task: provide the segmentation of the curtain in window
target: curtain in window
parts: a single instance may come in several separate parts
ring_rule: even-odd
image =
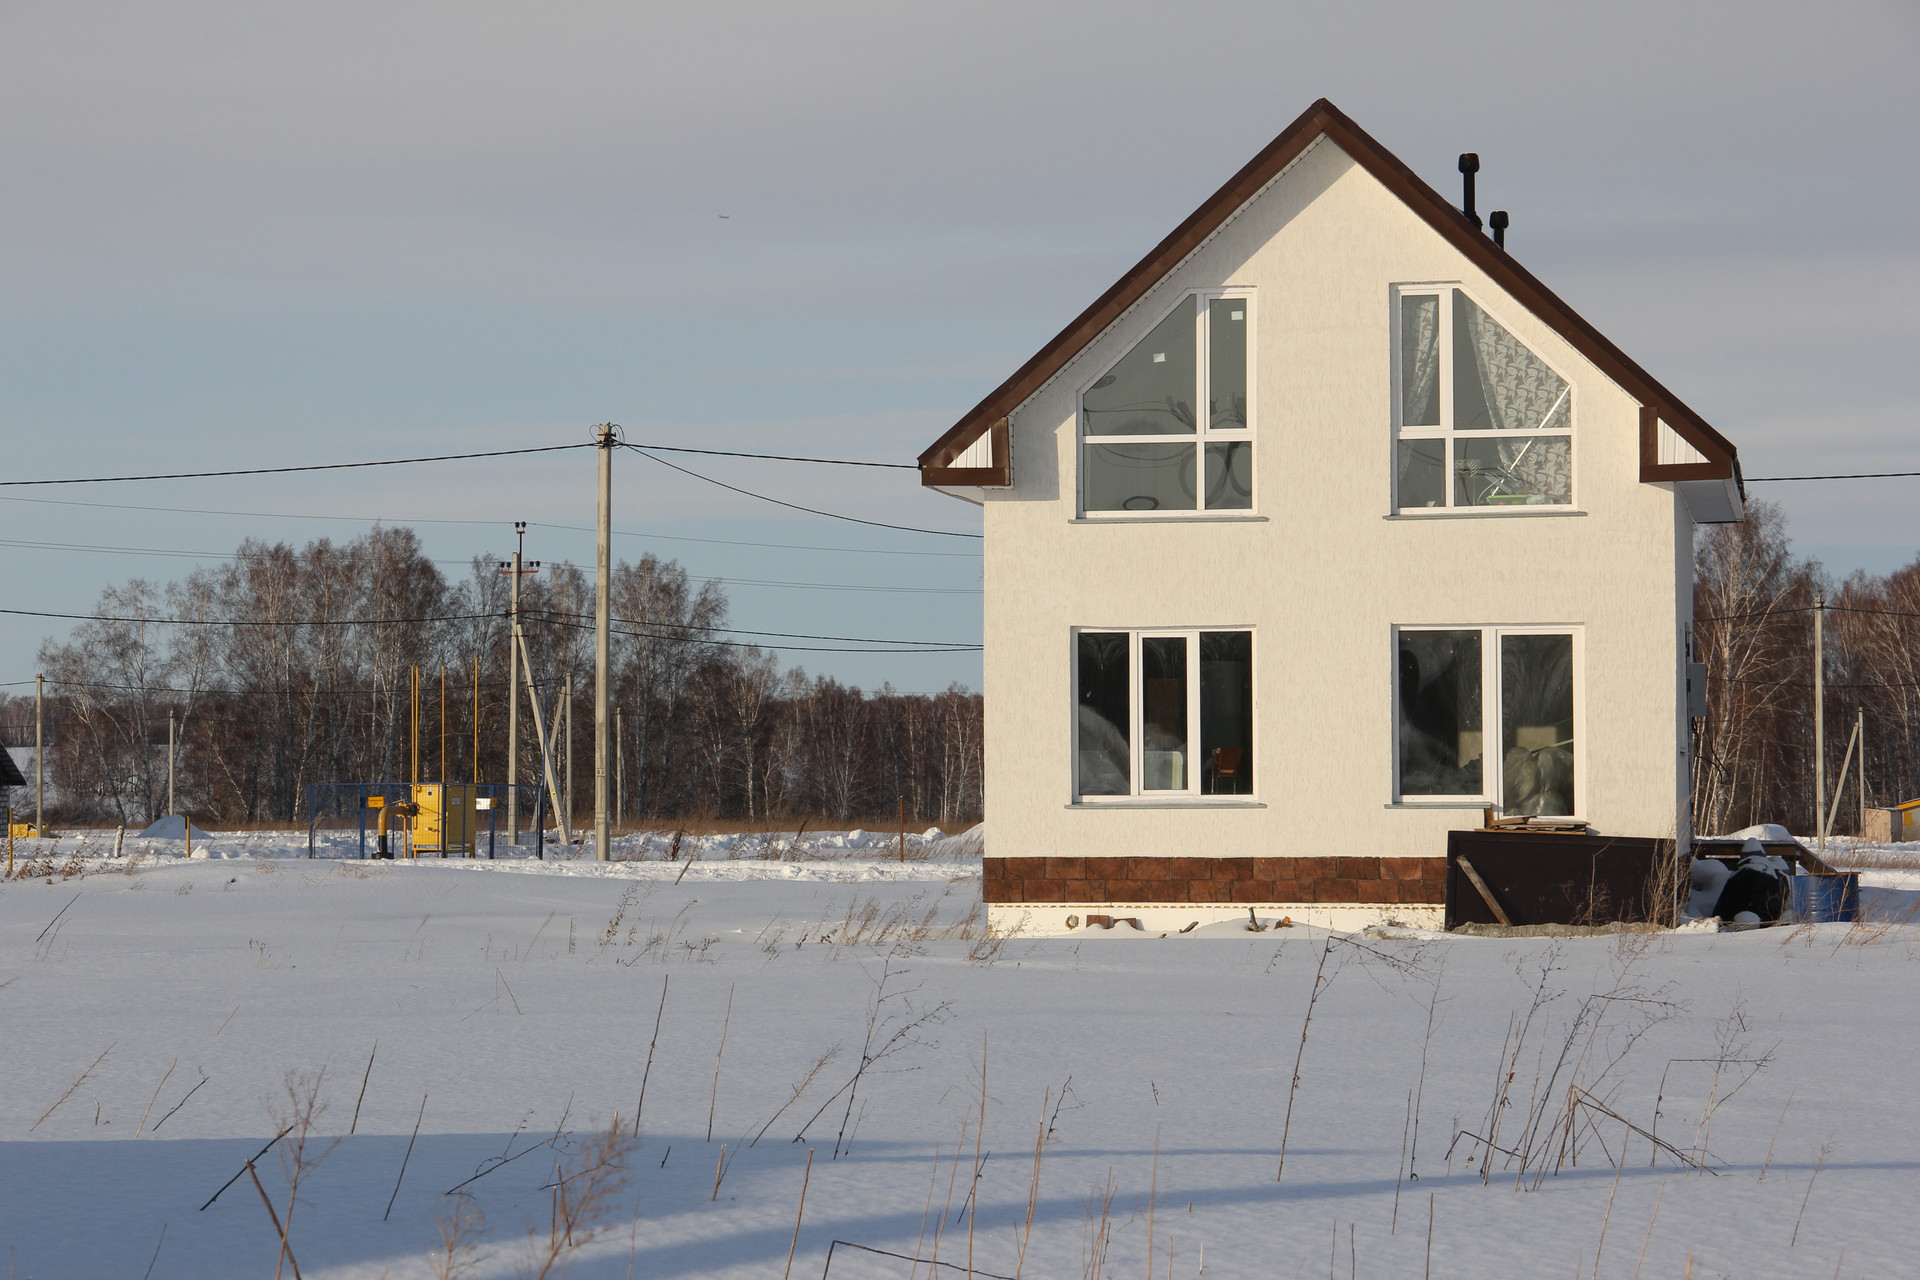
[[[1437,296],[1414,296],[1401,299],[1401,330],[1402,426],[1438,426],[1440,422],[1438,396],[1439,344],[1438,340],[1439,300]]]
[[[1470,341],[1481,386],[1492,420],[1491,427],[1506,430],[1563,430],[1570,425],[1568,384],[1462,293],[1456,291],[1456,342],[1464,336]]]
[[[1521,635],[1503,637],[1501,651],[1504,811],[1508,814],[1569,815],[1575,812],[1574,776],[1573,641],[1569,635]]]

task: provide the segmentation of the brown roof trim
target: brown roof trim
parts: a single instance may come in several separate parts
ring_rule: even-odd
[[[1325,98],[1318,100],[1086,310],[918,457],[923,473],[944,468],[993,423],[1006,418],[1323,134],[1507,291],[1640,402],[1653,409],[1708,458],[1721,479],[1737,474],[1737,449],[1469,221],[1462,213]]]

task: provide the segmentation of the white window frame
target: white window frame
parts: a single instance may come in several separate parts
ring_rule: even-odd
[[[1391,369],[1390,513],[1397,516],[1438,517],[1471,513],[1477,516],[1550,516],[1579,510],[1579,468],[1577,454],[1578,391],[1576,381],[1557,363],[1519,335],[1519,331],[1477,294],[1456,282],[1395,285],[1390,291]],[[1454,401],[1453,392],[1454,328],[1451,295],[1459,291],[1514,337],[1567,384],[1567,428],[1563,430],[1512,431],[1491,429],[1456,433],[1453,428]],[[1506,438],[1522,436],[1560,435],[1569,438],[1570,462],[1569,498],[1566,503],[1530,505],[1455,505],[1453,477],[1455,439]],[[1402,298],[1436,296],[1439,300],[1439,426],[1411,426],[1404,425]],[[1444,441],[1444,505],[1437,507],[1402,507],[1398,490],[1400,474],[1398,445],[1402,439],[1438,439]]]
[[[1242,632],[1249,633],[1249,751],[1256,762],[1261,759],[1259,744],[1258,631],[1253,625],[1239,623],[1188,627],[1138,627],[1091,625],[1070,629],[1069,736],[1071,803],[1078,805],[1136,805],[1145,802],[1217,804],[1223,801],[1258,804],[1257,786],[1251,774],[1243,779],[1245,789],[1228,795],[1203,791],[1200,755],[1200,637],[1203,633]],[[1107,634],[1122,633],[1128,635],[1128,726],[1130,791],[1127,795],[1081,794],[1079,771],[1080,755],[1078,740],[1079,636],[1083,633]],[[1179,637],[1187,639],[1188,786],[1183,789],[1143,789],[1143,738],[1144,708],[1140,689],[1142,640],[1160,637]]]
[[[1499,660],[1501,640],[1508,636],[1543,635],[1572,637],[1573,685],[1575,815],[1546,815],[1580,820],[1580,811],[1588,806],[1584,645],[1584,628],[1579,625],[1506,625],[1463,622],[1397,624],[1391,628],[1388,666],[1390,687],[1391,805],[1408,807],[1491,806],[1504,813],[1504,763],[1494,757],[1488,743],[1497,747],[1503,737],[1504,712]],[[1476,631],[1481,634],[1482,760],[1483,792],[1467,795],[1404,794],[1401,790],[1401,722],[1399,658],[1401,632]]]
[[[1154,316],[1130,345],[1081,384],[1075,392],[1077,505],[1078,517],[1090,520],[1245,519],[1258,514],[1257,449],[1250,472],[1254,490],[1246,507],[1208,509],[1205,503],[1205,446],[1209,443],[1244,443],[1253,448],[1257,431],[1257,310],[1252,286],[1231,286],[1188,291]],[[1197,299],[1195,432],[1147,435],[1093,435],[1088,432],[1084,404],[1085,394],[1123,360],[1164,320],[1188,301]],[[1193,446],[1196,508],[1177,511],[1137,511],[1090,509],[1087,504],[1085,454],[1088,445],[1186,444]],[[1238,300],[1246,302],[1247,421],[1245,428],[1214,430],[1210,420],[1210,303],[1220,300]]]

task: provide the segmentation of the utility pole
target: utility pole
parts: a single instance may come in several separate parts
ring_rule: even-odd
[[[1868,806],[1864,763],[1866,748],[1864,733],[1864,709],[1857,710],[1856,735],[1859,746],[1859,754],[1857,767],[1859,815],[1859,831],[1864,838],[1866,830],[1866,819]]]
[[[569,827],[577,812],[575,798],[573,764],[573,737],[571,728],[572,690],[572,675],[564,677],[562,704],[555,716],[557,733],[564,733],[564,771],[563,775],[565,802]]]
[[[43,792],[44,786],[43,676],[37,673],[35,683],[35,835],[44,836]]]
[[[167,813],[170,815],[176,812],[175,800],[176,716],[174,710],[170,708],[167,768],[167,782],[168,794]]]
[[[597,862],[610,860],[609,761],[610,538],[611,456],[618,439],[617,427],[603,423],[598,429],[598,505],[596,564],[594,764],[595,772],[595,855]]]
[[[1824,853],[1826,846],[1826,834],[1824,818],[1826,807],[1824,783],[1824,667],[1823,626],[1824,596],[1816,596],[1813,609],[1814,649],[1813,695],[1815,790],[1815,812],[1818,849]]]
[[[515,529],[518,542],[512,560],[499,564],[500,571],[511,575],[511,597],[508,674],[508,742],[506,774],[508,819],[511,844],[518,846],[521,840],[518,820],[518,697],[520,685],[520,589],[522,576],[539,570],[539,561],[524,567],[523,557],[526,522],[516,521]]]

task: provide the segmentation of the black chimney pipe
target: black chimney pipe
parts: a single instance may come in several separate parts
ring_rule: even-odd
[[[1506,231],[1510,223],[1508,211],[1502,210],[1496,210],[1490,214],[1489,221],[1496,246],[1505,250]]]
[[[1459,156],[1458,167],[1463,177],[1464,194],[1463,201],[1463,212],[1478,230],[1483,222],[1475,210],[1475,174],[1479,171],[1480,163],[1477,153],[1463,153]]]

